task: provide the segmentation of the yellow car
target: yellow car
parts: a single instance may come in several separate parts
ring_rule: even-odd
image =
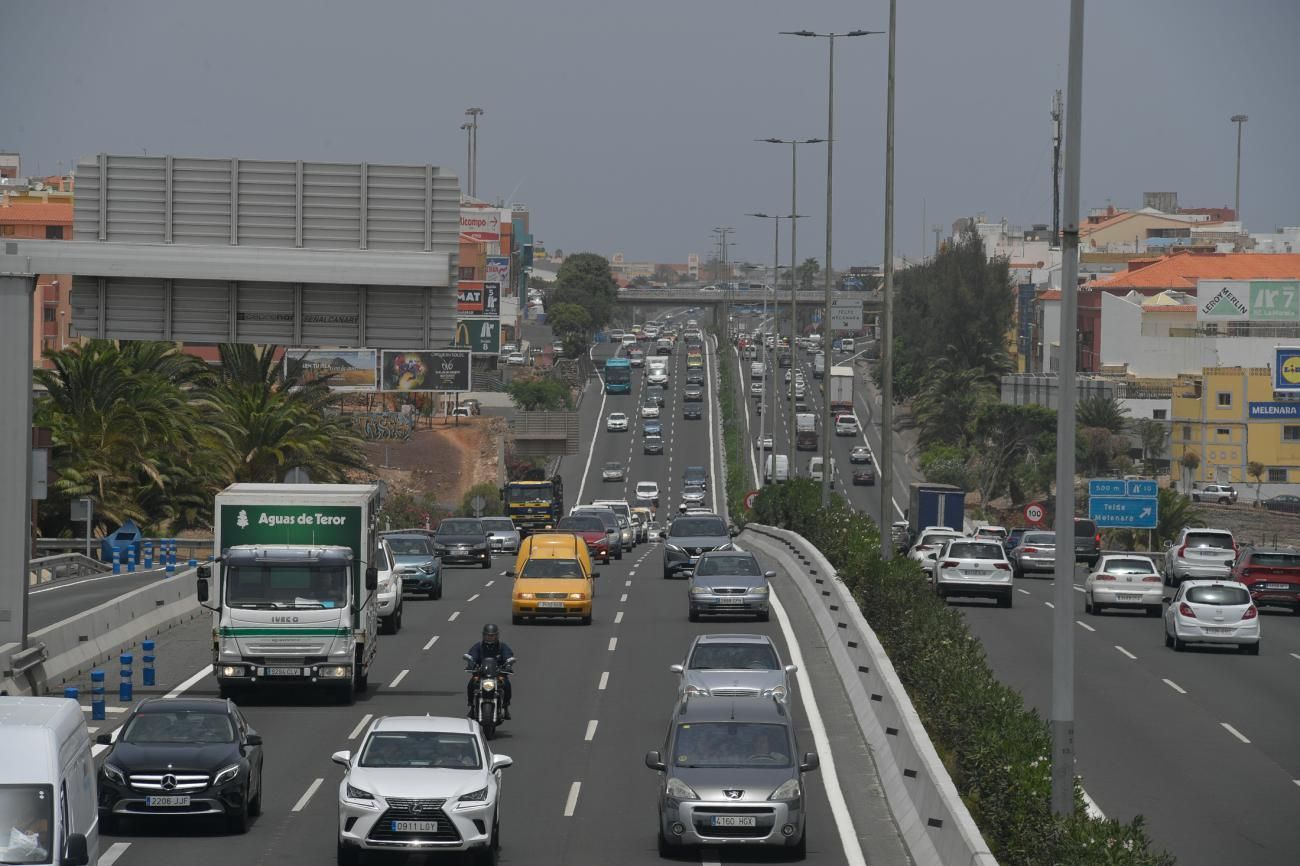
[[[694,354],[687,357],[687,369],[702,368],[704,364],[702,355]]]
[[[512,593],[512,622],[517,625],[528,619],[542,617],[579,618],[585,626],[592,622],[594,580],[600,574],[593,571],[586,542],[582,537],[571,533],[547,532],[532,534],[522,542],[515,566],[507,575],[514,578]]]

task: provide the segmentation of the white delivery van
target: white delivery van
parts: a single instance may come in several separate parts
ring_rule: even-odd
[[[784,482],[789,480],[789,460],[788,455],[777,454],[767,456],[765,466],[765,478],[768,483]]]
[[[98,822],[94,763],[85,718],[78,701],[62,698],[0,697],[0,863],[47,864],[54,866],[85,866],[99,862]]]
[[[809,459],[808,464],[808,473],[811,479],[816,482],[821,482],[823,479],[823,469],[824,459],[820,456],[816,456]],[[832,478],[836,468],[836,460],[832,457],[830,463]]]
[[[765,365],[761,362],[756,361],[751,363],[750,368],[751,381],[760,381],[764,379],[765,373]]]

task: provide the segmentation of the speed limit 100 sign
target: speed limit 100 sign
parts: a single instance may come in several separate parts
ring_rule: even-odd
[[[1023,514],[1025,518],[1029,523],[1038,524],[1042,522],[1045,516],[1044,508],[1041,504],[1035,503],[1031,503],[1025,507]]]

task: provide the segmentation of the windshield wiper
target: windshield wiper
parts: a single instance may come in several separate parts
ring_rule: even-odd
[[[232,607],[244,609],[279,609],[281,606],[273,602],[229,602]]]

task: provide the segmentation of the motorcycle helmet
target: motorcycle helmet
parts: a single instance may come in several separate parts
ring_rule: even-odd
[[[499,643],[499,628],[496,624],[490,623],[484,625],[481,638],[482,644],[486,647],[496,647]]]

